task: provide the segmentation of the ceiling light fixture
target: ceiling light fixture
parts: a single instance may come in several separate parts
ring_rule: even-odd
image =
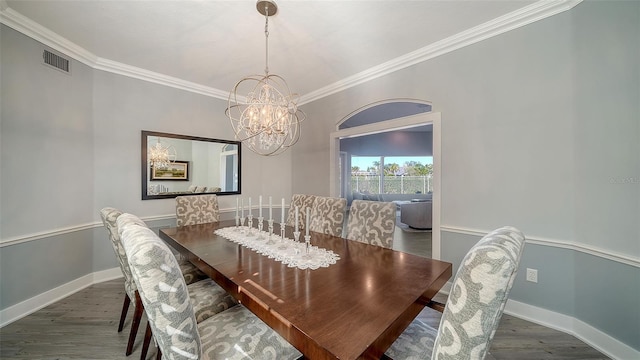
[[[157,169],[161,169],[166,168],[171,164],[175,162],[177,154],[175,148],[172,146],[162,146],[159,138],[157,142],[154,146],[150,146],[148,150],[148,161],[150,165]]]
[[[296,143],[300,135],[300,123],[307,117],[297,106],[298,94],[292,94],[285,80],[280,76],[269,73],[268,60],[268,18],[277,13],[277,6],[273,1],[257,1],[256,7],[259,13],[265,16],[265,37],[266,48],[265,57],[265,76],[255,75],[248,76],[237,82],[229,96],[228,105],[225,114],[230,119],[236,139],[244,143],[254,152],[260,155],[267,156],[278,155]],[[248,94],[245,98],[242,94]]]

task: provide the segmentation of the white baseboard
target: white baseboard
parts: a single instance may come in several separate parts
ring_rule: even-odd
[[[640,359],[640,352],[605,333],[582,321],[570,316],[509,299],[505,307],[504,313],[540,325],[572,335],[604,354],[612,359],[623,360],[635,360]],[[442,288],[440,292],[447,295],[450,293],[452,282],[447,282]]]
[[[114,268],[89,274],[62,285],[4,309],[0,311],[0,327],[3,327],[32,313],[75,293],[93,284],[117,278],[122,276],[120,268]]]

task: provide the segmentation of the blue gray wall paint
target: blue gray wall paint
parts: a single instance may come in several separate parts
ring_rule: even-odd
[[[336,131],[336,124],[347,114],[367,104],[399,97],[425,100],[432,103],[434,112],[441,112],[441,221],[443,228],[488,231],[504,225],[517,226],[529,237],[550,240],[558,246],[526,246],[522,265],[539,269],[539,284],[526,283],[519,277],[513,292],[513,300],[574,317],[640,351],[638,325],[639,307],[627,301],[640,302],[638,283],[640,276],[640,147],[640,2],[614,1],[584,1],[571,10],[446,54],[305,105],[303,110],[311,117],[325,120],[307,123],[293,158],[294,193],[329,193],[329,180],[303,176],[315,169],[329,167],[329,134]],[[442,232],[443,260],[458,262],[478,237]],[[597,257],[583,253],[583,248],[614,256]],[[616,297],[615,307],[603,305],[604,296]],[[629,258],[635,266],[628,266],[621,258]],[[589,280],[582,274],[600,274]],[[612,317],[620,320],[615,326],[611,322]]]
[[[4,25],[0,25],[1,103],[0,141],[1,151],[0,195],[1,199],[0,236],[0,311],[60,286],[96,272],[117,268],[117,263],[105,232],[100,227],[99,209],[106,206],[115,207],[143,218],[170,217],[175,211],[174,199],[141,201],[140,145],[140,130],[150,130],[223,139],[234,139],[231,127],[224,114],[226,102],[190,92],[92,69],[72,59],[70,76],[40,64],[44,45]],[[244,150],[242,162],[245,179],[242,196],[272,195],[275,199],[291,199],[291,179],[280,174],[291,174],[291,152],[266,159]],[[235,208],[236,196],[220,196],[219,203],[221,210]]]
[[[295,151],[274,159],[242,158],[245,179],[260,178],[261,182],[246,181],[245,195],[269,194],[290,198],[291,192],[328,194],[330,179],[316,175],[329,166],[329,135],[344,116],[367,104],[398,97],[429,100],[442,116],[442,223],[446,226],[487,230],[510,223],[528,235],[592,247],[638,260],[640,253],[640,133],[639,126],[640,2],[610,1],[585,1],[572,10],[464,48],[305,105],[308,117]],[[1,25],[2,110],[1,136],[2,158],[0,239],[99,221],[97,209],[108,204],[143,216],[171,214],[174,204],[167,200],[140,202],[139,176],[139,130],[150,130],[229,137],[229,130],[223,115],[224,102],[72,64],[73,76],[41,72],[51,71],[32,59],[41,56],[40,44]],[[518,279],[512,295],[516,300],[573,316],[640,350],[638,335],[638,267],[560,247],[544,247],[527,245],[522,265],[540,268],[540,282],[534,287]],[[88,273],[113,267],[116,261],[105,237],[96,229],[59,237],[55,236],[0,248],[0,309]],[[477,238],[442,233],[443,259],[458,262]],[[73,160],[62,165],[64,170],[76,170],[76,177],[49,176],[60,156]],[[66,89],[74,95],[69,99],[42,89]],[[611,306],[601,306],[606,294],[616,298]],[[221,208],[236,202],[234,197],[222,200]],[[18,281],[18,270],[28,271]],[[292,174],[290,179],[279,174]]]
[[[433,132],[423,132],[403,131],[399,130],[395,131],[343,139],[340,140],[340,151],[346,152],[351,155],[362,156],[432,156],[432,150]]]

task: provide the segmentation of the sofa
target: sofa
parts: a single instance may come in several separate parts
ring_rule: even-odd
[[[423,200],[421,201],[416,201],[400,204],[400,221],[412,228],[419,229],[432,229],[432,200]]]
[[[376,201],[393,202],[397,204],[399,209],[401,204],[410,202],[413,200],[432,200],[432,193],[424,193],[402,194],[383,194],[363,193],[354,191],[351,199],[348,199],[350,204],[352,200],[361,200]]]

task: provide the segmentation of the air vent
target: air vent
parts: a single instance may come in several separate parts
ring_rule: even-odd
[[[70,61],[66,58],[51,52],[45,49],[43,52],[43,58],[44,64],[48,65],[56,69],[66,73],[70,73]]]

